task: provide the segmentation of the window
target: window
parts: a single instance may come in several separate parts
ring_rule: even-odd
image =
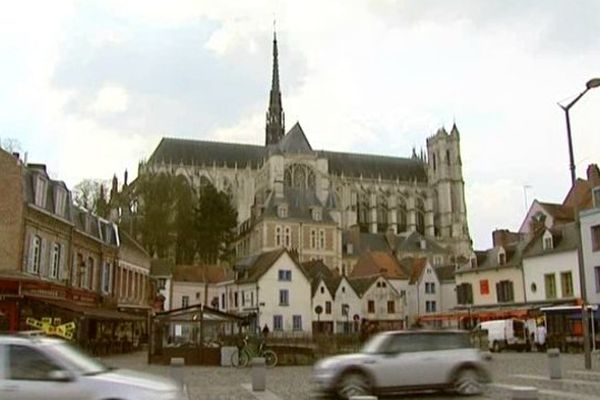
[[[293,330],[296,331],[301,331],[302,329],[302,320],[301,315],[293,315]]]
[[[49,273],[49,277],[57,280],[59,271],[61,258],[61,245],[58,243],[54,243],[52,252],[51,267]]]
[[[88,257],[87,263],[84,269],[83,277],[82,282],[82,286],[87,289],[92,289],[93,287],[93,282],[94,264],[94,260],[92,257]]]
[[[489,295],[489,282],[486,278],[485,280],[480,280],[480,294],[483,295]]]
[[[201,295],[201,294],[200,292],[196,292],[195,295],[196,300],[200,299]]]
[[[591,227],[591,231],[592,249],[594,251],[600,251],[600,225],[596,225]]]
[[[498,302],[509,302],[514,301],[514,297],[513,282],[508,280],[498,282],[496,285],[497,299]]]
[[[458,304],[473,304],[473,292],[472,285],[469,283],[461,283],[463,284],[457,286],[457,300]]]
[[[375,313],[375,302],[373,300],[369,300],[368,303],[368,313]]]
[[[284,241],[285,247],[288,247],[288,249],[291,245],[291,228],[289,227],[285,227],[284,232]]]
[[[159,278],[158,281],[158,289],[160,290],[164,290],[166,287],[166,278]]]
[[[505,265],[506,263],[506,254],[504,252],[500,252],[498,256],[498,261],[499,265]]]
[[[291,270],[279,270],[278,273],[278,277],[279,281],[291,281],[291,277],[292,273]]]
[[[595,208],[600,208],[600,187],[597,187],[592,189],[593,203],[593,204]]]
[[[321,286],[320,289],[320,293],[323,294],[324,294],[324,290],[325,291],[323,286]]]
[[[320,209],[316,208],[312,211],[313,220],[317,221],[321,221],[322,219],[322,213]]]
[[[341,314],[344,316],[348,316],[349,310],[349,305],[347,304],[341,304]]]
[[[561,275],[561,283],[562,297],[572,297],[574,296],[573,289],[573,285],[572,274],[569,270],[568,272],[562,272]]]
[[[435,283],[433,282],[426,282],[425,285],[425,293],[431,294],[435,294]]]
[[[275,244],[277,247],[281,247],[282,245],[282,230],[281,226],[276,226],[275,231]]]
[[[549,299],[553,299],[557,297],[556,288],[555,275],[553,274],[548,274],[544,275],[545,288],[546,298]]]
[[[31,247],[31,258],[29,264],[30,265],[29,272],[35,274],[39,274],[40,268],[42,248],[42,239],[39,235],[35,235],[32,240]]]
[[[596,291],[596,293],[600,293],[600,266],[597,266],[594,268],[595,272]]]
[[[243,308],[246,304],[246,301],[245,300],[246,296],[245,291],[242,290],[240,294],[241,298],[241,304]]]
[[[278,216],[281,218],[287,218],[288,214],[288,209],[286,205],[280,205],[278,208]]]
[[[434,256],[433,259],[433,264],[437,266],[441,265],[443,260],[444,259],[440,256]]]
[[[107,294],[110,293],[111,270],[111,264],[107,262],[105,262],[102,268],[102,281],[101,279],[102,285],[102,289],[103,293]]]
[[[395,312],[395,301],[392,300],[387,302],[387,310],[388,314],[394,314]]]
[[[553,248],[553,240],[552,235],[547,232],[547,235],[544,235],[543,242],[543,249],[545,250],[549,250]]]
[[[55,205],[55,213],[61,216],[64,216],[65,214],[66,197],[66,193],[64,189],[59,187],[56,188]]]
[[[185,308],[189,306],[189,296],[182,296],[182,308]]]
[[[311,229],[310,234],[310,245],[311,249],[315,249],[317,248],[317,244],[316,231],[315,229]]]
[[[431,312],[436,312],[436,301],[426,301],[426,312],[433,313]]]
[[[274,315],[273,318],[273,330],[276,331],[282,331],[283,329],[283,316],[281,315]]]
[[[63,369],[38,350],[28,346],[18,345],[8,345],[9,365],[9,379],[14,380],[20,380],[43,381],[52,380],[48,378],[50,372]]]
[[[237,308],[238,306],[238,294],[237,290],[234,294],[234,307]]]
[[[325,247],[325,232],[322,228],[319,232],[319,247],[320,249],[324,249]]]
[[[46,204],[46,192],[47,184],[46,180],[42,177],[38,176],[36,181],[35,194],[35,198],[34,200],[36,205],[43,208]]]
[[[450,150],[446,150],[446,161],[448,166],[452,165],[451,164],[451,155]]]
[[[325,314],[331,314],[332,310],[332,305],[331,301],[326,301],[325,304]],[[600,268],[599,266],[598,268]]]
[[[289,304],[289,292],[287,289],[283,289],[279,291],[279,305],[282,306],[288,306]]]

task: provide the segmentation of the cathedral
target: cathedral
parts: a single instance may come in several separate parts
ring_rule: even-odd
[[[279,76],[277,39],[274,35],[272,80],[266,119],[264,146],[210,141],[163,138],[146,163],[140,167],[139,173],[165,173],[183,176],[193,189],[209,183],[228,194],[238,213],[239,237],[236,247],[238,257],[251,255],[281,247],[295,251],[301,262],[320,259],[331,268],[344,272],[351,266],[344,264],[344,255],[353,253],[347,239],[352,234],[404,238],[418,234],[422,241],[433,241],[451,257],[470,258],[472,253],[467,220],[460,150],[460,134],[455,124],[448,133],[443,127],[426,140],[426,151],[419,154],[413,149],[410,157],[395,157],[317,150],[313,149],[301,125],[297,123],[286,131]]]

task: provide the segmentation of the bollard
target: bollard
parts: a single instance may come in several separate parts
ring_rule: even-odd
[[[185,358],[180,358],[174,357],[170,359],[170,366],[171,366],[170,370],[172,379],[178,384],[180,388],[184,388],[183,367],[185,364]]]
[[[510,400],[538,400],[538,390],[536,387],[514,386],[510,389],[511,395]]]
[[[367,395],[359,395],[357,396],[351,396],[349,400],[377,400],[379,399],[375,396]]]
[[[260,358],[253,358],[251,362],[252,368],[251,377],[252,375],[252,391],[266,391],[266,367],[265,358]]]
[[[560,352],[558,348],[552,348],[547,351],[548,357],[548,362],[550,379],[562,379],[562,372],[561,367]]]

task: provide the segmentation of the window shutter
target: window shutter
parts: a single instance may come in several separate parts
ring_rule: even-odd
[[[59,244],[60,252],[59,264],[59,268],[57,276],[57,279],[64,281],[66,277],[65,270],[68,268],[65,268],[65,262],[66,256],[65,251],[65,247],[63,244]]]
[[[41,276],[47,276],[48,272],[48,259],[49,257],[47,253],[48,251],[48,245],[47,241],[42,238],[41,237],[40,243],[41,241],[40,252],[40,257],[39,270],[38,275]]]
[[[508,285],[509,296],[508,300],[510,301],[514,301],[514,293],[513,282],[509,280]]]
[[[497,297],[497,301],[500,302],[502,301],[501,288],[501,287],[500,283],[496,283],[496,289]]]
[[[29,238],[29,247],[27,261],[26,266],[27,264],[27,271],[32,273],[33,269],[34,257],[34,235],[30,233]]]

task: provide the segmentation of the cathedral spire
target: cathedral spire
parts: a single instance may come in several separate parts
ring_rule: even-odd
[[[272,86],[270,92],[270,97],[268,110],[266,116],[266,145],[272,145],[278,143],[284,135],[285,124],[284,123],[284,113],[283,113],[279,83],[278,53],[276,33],[274,30],[273,39],[273,59]]]

